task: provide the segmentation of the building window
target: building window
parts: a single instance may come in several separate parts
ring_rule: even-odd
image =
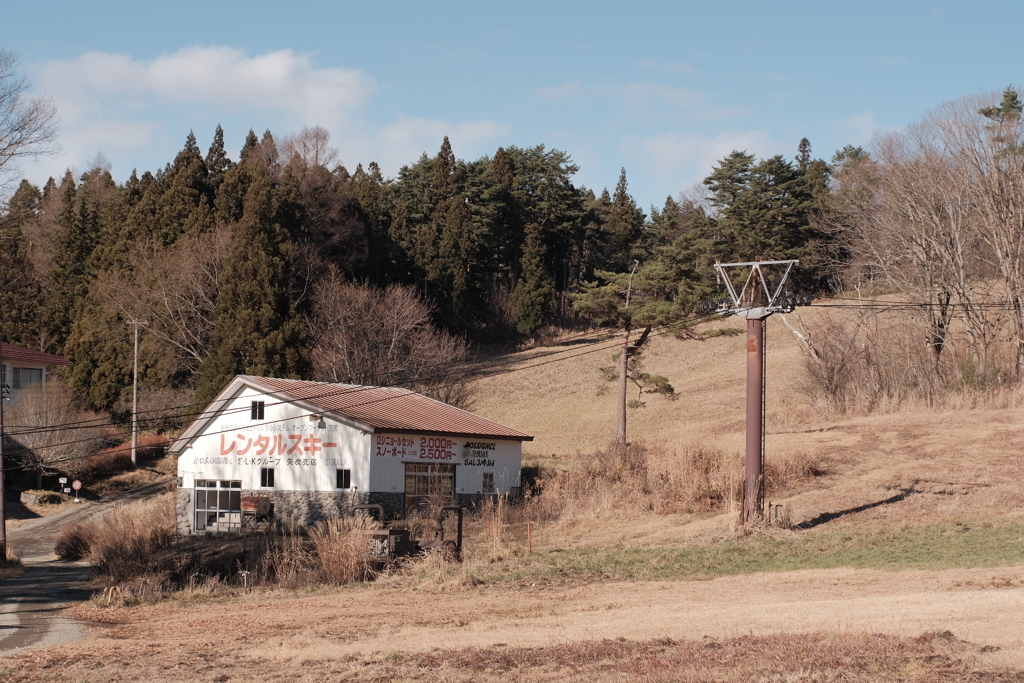
[[[13,367],[13,389],[19,389],[26,388],[32,385],[42,385],[43,379],[43,369]]]
[[[348,469],[338,469],[337,472],[336,487],[339,489],[347,489],[351,488],[351,471]]]
[[[274,488],[274,475],[275,471],[274,468],[261,468],[261,488]]]
[[[194,532],[235,532],[241,529],[241,480],[196,480],[194,489],[195,503],[195,519]]]
[[[405,468],[405,510],[424,509],[434,503],[441,502],[446,504],[454,502],[455,466],[450,464],[434,464],[406,463]]]
[[[265,419],[265,401],[252,401],[251,406],[251,420],[261,420]]]
[[[482,483],[482,493],[487,494],[491,494],[495,493],[494,476],[493,472],[483,472],[482,475],[483,478]]]

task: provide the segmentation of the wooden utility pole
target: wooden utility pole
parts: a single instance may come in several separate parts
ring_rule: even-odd
[[[760,519],[764,512],[764,481],[763,472],[765,449],[765,321],[772,313],[792,311],[792,304],[781,302],[783,288],[793,266],[798,264],[797,260],[714,264],[720,281],[727,287],[732,306],[723,306],[718,310],[724,314],[734,314],[747,319],[746,367],[747,371],[746,406],[745,479],[741,517],[743,523]],[[744,285],[738,294],[726,271],[731,268],[749,269]],[[775,288],[770,288],[764,270],[771,266],[786,267]]]
[[[132,412],[132,435],[131,458],[133,467],[137,466],[137,441],[138,387],[138,361],[139,339],[139,325],[148,325],[148,321],[133,320],[127,321],[127,324],[134,327],[134,349],[133,372],[133,389]]]
[[[3,370],[2,337],[0,337],[0,374],[2,378],[0,382],[0,562],[4,562],[8,559],[7,550],[6,525],[6,510],[5,499],[6,495],[4,462],[3,453],[4,431],[4,418],[3,407],[6,396],[6,374]]]

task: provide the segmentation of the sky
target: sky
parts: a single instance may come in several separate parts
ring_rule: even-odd
[[[547,2],[305,2],[223,1],[155,3],[94,0],[88,3],[6,3],[0,15],[0,46],[17,52],[33,93],[52,97],[61,113],[60,155],[21,164],[24,176],[38,185],[70,168],[79,175],[102,153],[119,183],[133,171],[156,171],[172,160],[193,130],[204,153],[221,123],[229,153],[236,159],[248,130],[271,130],[276,138],[316,124],[325,127],[348,170],[375,160],[388,178],[424,153],[435,156],[447,134],[457,157],[470,161],[493,154],[499,146],[543,146],[567,151],[579,168],[574,181],[595,191],[614,190],[621,169],[626,169],[630,193],[645,211],[697,185],[733,149],[764,157],[781,154],[792,160],[802,137],[810,139],[813,156],[827,159],[846,144],[867,146],[875,132],[908,126],[945,101],[1021,83],[1023,2],[932,2],[905,0],[843,2],[801,1]]]

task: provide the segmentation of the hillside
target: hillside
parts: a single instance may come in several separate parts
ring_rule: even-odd
[[[475,382],[475,409],[484,415],[536,435],[534,441],[523,446],[526,461],[551,456],[565,457],[607,446],[615,434],[615,383],[603,381],[599,367],[613,365],[613,340],[596,334],[583,340],[594,344],[576,343],[564,346],[564,352],[534,362],[533,358],[559,347],[536,349],[519,354],[518,371]],[[677,400],[656,396],[645,396],[646,407],[629,410],[629,438],[672,448],[707,442],[727,450],[742,450],[745,391],[745,334],[741,334],[715,336],[702,341],[678,339],[667,333],[654,336],[645,348],[644,363],[649,372],[665,375],[676,389]],[[799,343],[777,318],[769,319],[767,334],[767,384],[769,447],[772,433],[817,421],[802,388],[805,377]],[[703,333],[724,329],[745,330],[744,320],[731,317],[700,326]],[[533,363],[565,359],[531,368]],[[597,346],[608,349],[586,353]]]
[[[1024,447],[1024,422],[1011,397],[1002,396],[972,408],[947,407],[939,410],[911,404],[892,413],[829,415],[813,407],[806,391],[807,375],[799,342],[777,316],[768,320],[766,463],[796,459],[814,461],[822,473],[781,490],[768,490],[768,500],[788,506],[794,524],[823,521],[823,517],[868,506],[854,514],[840,514],[831,525],[878,522],[924,523],[941,519],[1016,516],[1024,501],[1024,489],[1018,484],[1021,468],[1018,455]],[[612,349],[578,356],[588,346],[576,344],[558,356],[576,357],[531,368],[531,358],[548,349],[523,352],[519,371],[476,382],[476,409],[482,414],[535,435],[535,441],[524,445],[524,462],[571,466],[574,459],[607,446],[614,433],[614,384],[602,381],[598,367],[612,364]],[[644,358],[649,371],[666,375],[677,390],[678,400],[647,395],[645,408],[629,410],[629,438],[670,453],[694,446],[712,447],[729,457],[742,458],[744,433],[745,337],[741,334],[696,341],[661,335],[652,340]],[[676,518],[677,532],[667,533],[662,523],[659,537],[694,534],[693,517]],[[822,309],[806,308],[788,316],[789,323],[812,322]],[[734,317],[712,323],[701,329],[742,328],[743,321]],[[732,515],[696,525],[725,527],[732,523]]]

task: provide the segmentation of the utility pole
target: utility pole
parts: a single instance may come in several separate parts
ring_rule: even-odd
[[[794,265],[799,264],[796,260],[714,264],[719,280],[727,289],[732,303],[723,305],[717,310],[724,315],[734,314],[747,319],[747,362],[745,468],[745,479],[741,523],[759,520],[764,514],[764,482],[763,471],[765,448],[765,325],[767,317],[777,312],[787,313],[793,310],[792,301],[782,302],[783,288]],[[730,269],[749,269],[746,279],[738,294],[726,271]],[[765,271],[771,267],[786,268],[774,289],[770,287]]]
[[[8,558],[7,551],[6,524],[6,513],[5,496],[6,496],[4,463],[3,452],[4,430],[3,407],[7,392],[6,375],[2,352],[2,337],[0,337],[0,562],[6,562]]]
[[[133,467],[137,466],[137,424],[138,382],[138,360],[139,338],[139,325],[148,325],[148,321],[131,319],[126,323],[134,327],[134,349],[133,372],[133,389],[132,412],[132,435],[131,458]]]

